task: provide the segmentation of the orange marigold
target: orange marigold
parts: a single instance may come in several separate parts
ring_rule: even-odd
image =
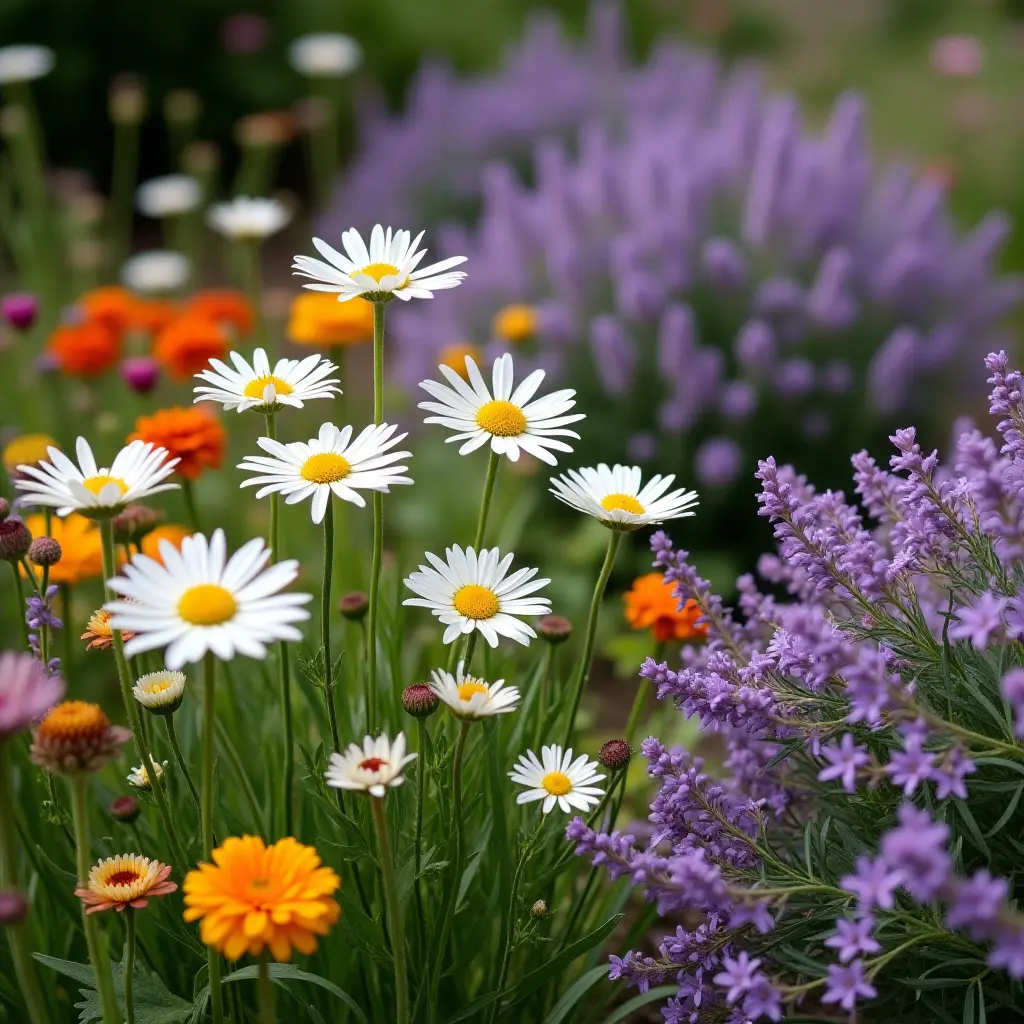
[[[141,549],[142,553],[163,564],[159,549],[161,541],[169,541],[175,548],[180,550],[182,542],[186,537],[191,536],[194,531],[182,525],[176,524],[164,524],[157,527],[146,535],[141,542]]]
[[[119,286],[103,286],[87,292],[78,299],[77,305],[83,311],[86,320],[102,324],[118,336],[133,325],[137,302],[135,296],[126,288]]]
[[[58,328],[51,334],[48,345],[48,352],[53,357],[61,371],[71,376],[94,377],[107,372],[118,360],[120,353],[120,343],[118,334],[102,321],[86,321],[80,324],[66,325]]]
[[[503,308],[495,315],[492,325],[493,333],[498,339],[513,343],[522,343],[533,338],[537,329],[538,319],[536,310],[531,306],[524,304],[513,304]]]
[[[150,334],[157,334],[175,320],[180,314],[176,303],[169,299],[150,298],[136,300],[132,313],[132,325],[140,330]]]
[[[102,576],[102,556],[101,535],[96,523],[79,514],[71,514],[62,519],[53,516],[51,520],[51,536],[61,545],[61,560],[49,567],[49,583],[75,585],[87,579],[96,578]],[[25,524],[35,538],[46,534],[44,515],[35,514],[26,517]],[[42,570],[35,567],[36,574],[41,577]]]
[[[340,303],[335,294],[304,291],[291,302],[288,334],[291,340],[298,344],[316,346],[343,346],[363,343],[373,340],[373,304],[361,297]]]
[[[333,894],[341,884],[337,873],[323,865],[315,849],[287,836],[268,847],[259,836],[231,837],[211,853],[214,863],[202,863],[187,875],[183,884],[186,922],[200,921],[200,936],[204,944],[214,947],[231,961],[248,952],[257,957],[267,948],[277,961],[287,961],[291,956],[293,947],[307,956],[316,950],[318,936],[325,936],[342,911]]]
[[[250,300],[242,293],[226,289],[209,289],[196,292],[186,304],[183,314],[201,319],[232,327],[237,333],[248,334],[253,330],[254,316]]]
[[[196,408],[176,406],[158,411],[152,415],[140,417],[136,422],[134,432],[127,438],[128,442],[140,439],[166,449],[171,457],[181,459],[175,470],[187,479],[197,479],[207,467],[219,468],[223,459],[227,438],[225,429],[208,411]]]
[[[650,573],[635,579],[632,589],[624,595],[626,618],[634,630],[650,629],[656,641],[683,640],[706,637],[708,631],[706,625],[697,623],[702,613],[693,600],[687,600],[681,609],[674,593],[675,585],[667,582],[660,573]]]
[[[175,319],[158,333],[153,350],[154,357],[166,368],[173,379],[186,380],[207,367],[211,358],[224,359],[230,346],[227,335],[218,322],[187,314]]]

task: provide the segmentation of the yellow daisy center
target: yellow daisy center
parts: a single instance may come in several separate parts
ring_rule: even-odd
[[[200,584],[187,589],[179,600],[177,608],[179,616],[190,624],[199,626],[218,625],[231,619],[237,611],[237,604],[233,595],[224,587],[214,584]]]
[[[343,457],[333,453],[323,453],[310,456],[303,464],[300,473],[303,478],[310,482],[321,484],[327,484],[339,481],[348,476],[351,470],[351,464]]]
[[[476,421],[479,427],[493,435],[501,437],[509,437],[521,435],[527,429],[527,422],[525,416],[520,408],[509,401],[501,400],[493,400],[481,406],[476,415]]]
[[[372,278],[379,283],[383,277],[396,275],[400,272],[397,267],[391,264],[385,263],[373,263],[362,268],[358,273],[366,275]]]
[[[615,493],[605,496],[601,501],[602,507],[607,511],[611,512],[617,510],[622,510],[637,515],[641,515],[645,513],[644,507],[634,496],[622,493]]]
[[[290,395],[294,389],[290,384],[280,378],[273,375],[265,375],[252,380],[244,389],[243,393],[244,397],[254,399],[262,399],[265,390],[268,385],[272,385],[278,395]]]
[[[563,796],[569,793],[573,788],[571,780],[567,775],[560,771],[553,771],[546,774],[541,781],[541,785],[547,792],[553,796]]]
[[[105,474],[102,474],[82,480],[82,485],[94,495],[98,495],[101,490],[108,484],[113,483],[118,486],[120,494],[124,494],[128,489],[127,483],[122,479]]]
[[[486,685],[478,680],[468,679],[458,686],[458,695],[461,701],[468,702],[476,694],[481,693],[487,695],[488,689]]]
[[[143,690],[146,694],[156,694],[164,692],[172,686],[172,681],[165,679],[161,679],[148,682],[144,685]]]
[[[499,601],[497,596],[488,588],[475,584],[470,584],[462,587],[456,592],[453,598],[453,604],[456,611],[466,618],[475,620],[488,619],[494,616],[499,610]]]

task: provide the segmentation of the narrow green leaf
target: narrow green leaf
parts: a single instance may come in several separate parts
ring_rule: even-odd
[[[307,972],[289,963],[271,963],[269,967],[269,973],[272,980],[282,984],[288,981],[301,981],[321,987],[343,1002],[361,1024],[369,1024],[365,1014],[351,996],[332,982],[318,975]],[[243,980],[252,980],[258,978],[259,965],[251,965],[235,971],[223,978],[222,984]]]
[[[1024,792],[1024,782],[1017,786],[1013,796],[1009,804],[1006,809],[989,831],[985,833],[985,838],[989,839],[996,835],[1005,825],[1013,815]]]
[[[954,798],[953,802],[966,826],[969,834],[978,850],[988,858],[992,858],[987,844],[970,810],[964,801],[959,798]]]
[[[604,1019],[603,1024],[619,1024],[623,1021],[627,1021],[634,1012],[651,1003],[674,996],[678,990],[678,985],[663,985],[649,990],[645,993],[637,996],[616,1008],[608,1017]]]
[[[606,963],[587,972],[568,988],[546,1019],[544,1024],[558,1024],[565,1019],[577,1002],[600,980],[608,976],[608,967]]]

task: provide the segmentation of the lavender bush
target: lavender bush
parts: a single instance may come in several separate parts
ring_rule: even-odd
[[[920,449],[913,428],[896,431],[889,472],[863,451],[852,458],[859,509],[835,491],[816,492],[805,478],[770,458],[758,464],[760,513],[773,523],[779,554],[763,558],[758,569],[777,596],[759,590],[751,576],[740,578],[738,609],[728,609],[663,533],[652,539],[657,562],[680,596],[698,601],[711,633],[706,648],[683,648],[683,663],[675,668],[648,660],[642,671],[659,693],[724,741],[728,756],[714,776],[690,752],[647,739],[648,774],[660,784],[646,835],[596,834],[577,818],[567,830],[580,852],[616,876],[628,875],[675,925],[653,956],[635,950],[612,960],[611,975],[643,988],[669,980],[679,988],[662,1012],[667,1021],[848,1020],[863,1006],[867,1018],[900,1021],[1007,1021],[1024,1019],[1024,916],[1019,913],[1024,781],[1024,402],[1021,377],[1002,352],[988,356],[992,413],[999,418],[996,442],[974,430],[961,435],[952,467]]]

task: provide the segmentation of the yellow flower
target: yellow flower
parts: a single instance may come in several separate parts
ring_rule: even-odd
[[[524,304],[513,304],[503,308],[495,315],[492,326],[494,337],[507,342],[520,343],[531,340],[536,333],[538,320],[536,310],[531,306]]]
[[[100,530],[94,522],[81,515],[73,513],[62,519],[54,516],[51,520],[51,536],[61,545],[61,560],[49,568],[49,583],[75,585],[87,579],[96,578],[102,576],[102,551]],[[34,537],[41,537],[46,533],[44,516],[36,514],[27,517],[25,523]],[[41,576],[41,569],[35,568],[36,575]]]
[[[48,435],[39,433],[19,435],[11,440],[3,450],[2,461],[9,475],[14,476],[20,464],[34,465],[44,460],[48,460],[48,447],[59,447],[58,442]]]
[[[439,353],[438,360],[439,364],[449,367],[465,379],[469,378],[465,362],[467,356],[478,364],[482,362],[482,355],[477,347],[469,343],[446,345]]]
[[[297,344],[316,346],[345,346],[371,342],[373,335],[373,305],[368,301],[358,297],[341,303],[333,293],[303,292],[292,301],[288,326],[288,337]]]
[[[163,564],[162,557],[160,553],[160,542],[166,540],[179,550],[184,539],[192,535],[193,531],[187,527],[179,524],[168,523],[157,526],[144,537],[141,543],[141,553]]]
[[[98,649],[102,650],[111,649],[113,642],[113,633],[109,622],[110,616],[108,612],[101,608],[93,612],[87,624],[86,630],[79,639],[91,641],[87,644],[86,650]],[[125,643],[135,635],[127,630],[121,633]]]

